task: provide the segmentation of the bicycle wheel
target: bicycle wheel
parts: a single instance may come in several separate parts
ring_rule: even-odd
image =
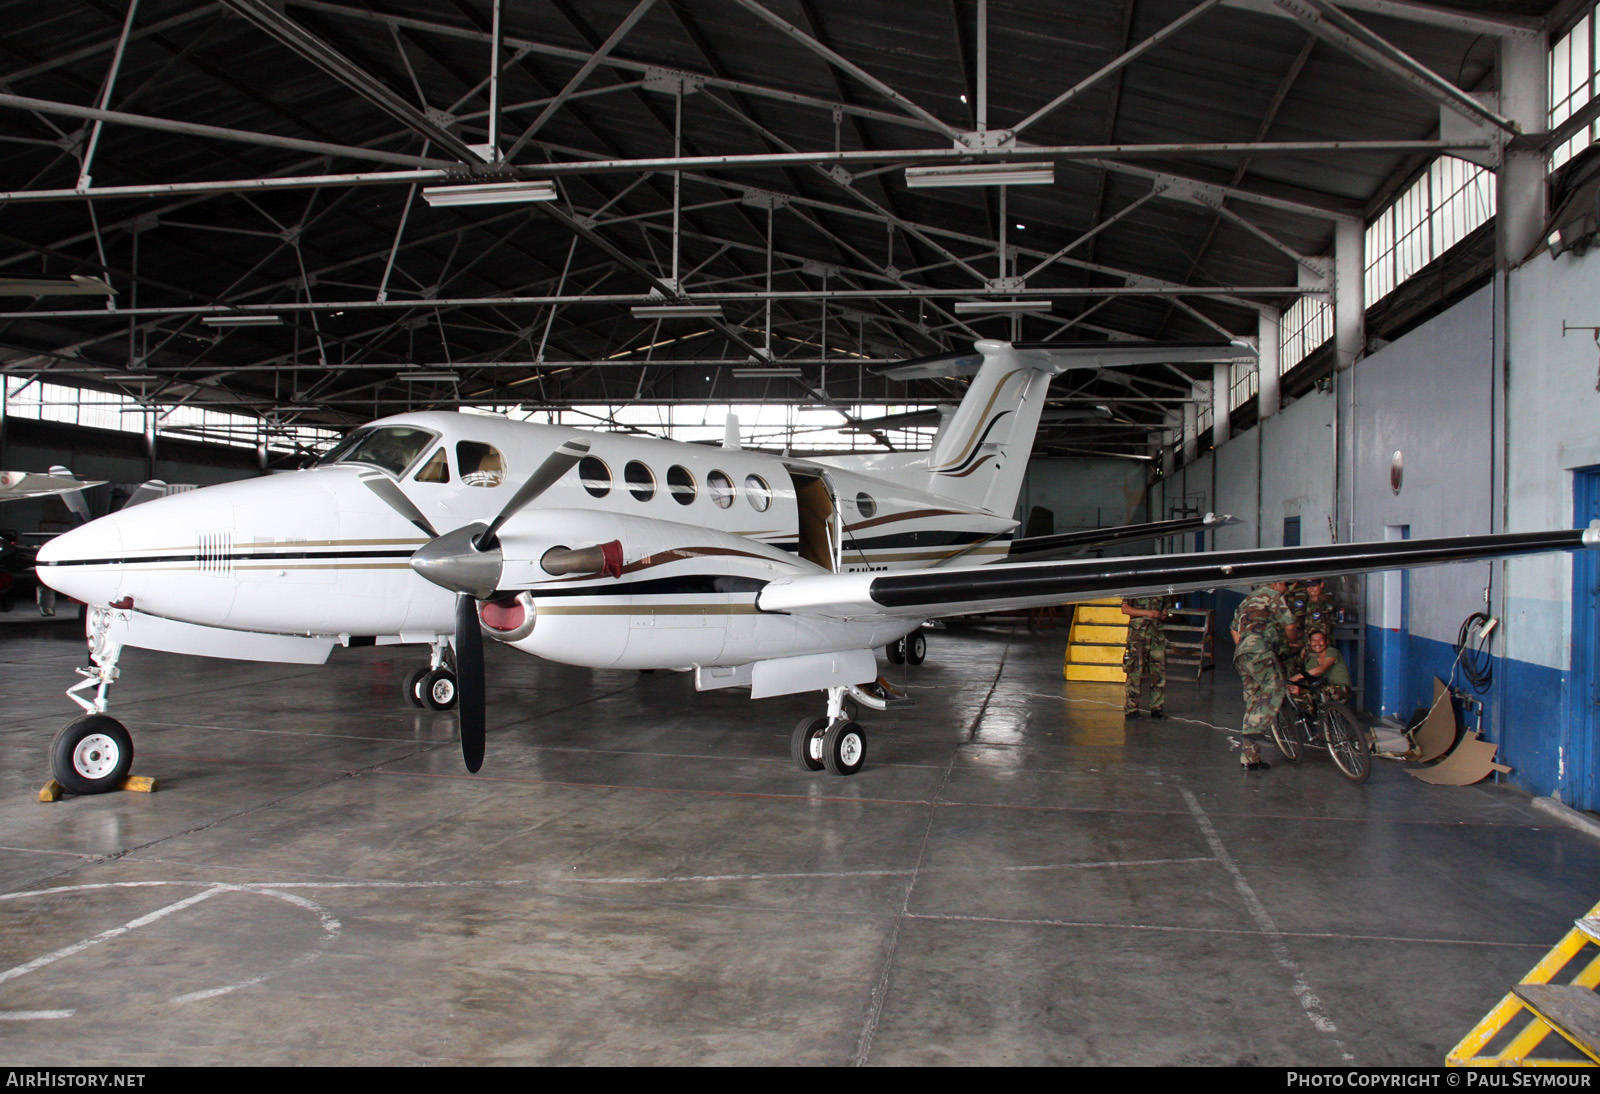
[[[1365,730],[1348,707],[1335,701],[1325,700],[1318,715],[1319,725],[1326,739],[1332,759],[1341,772],[1353,782],[1361,783],[1367,780],[1371,770],[1371,754]]]
[[[1288,763],[1299,763],[1304,753],[1304,748],[1299,720],[1291,710],[1292,701],[1286,698],[1279,708],[1272,724],[1272,736],[1277,749]]]

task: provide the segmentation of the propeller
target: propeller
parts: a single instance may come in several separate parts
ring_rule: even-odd
[[[462,749],[466,768],[475,773],[480,769],[485,753],[485,681],[482,641],[477,602],[495,595],[504,565],[497,533],[509,519],[543,493],[590,452],[588,443],[570,439],[549,455],[516,492],[488,525],[476,522],[441,535],[392,480],[382,474],[362,478],[366,485],[396,512],[434,538],[411,556],[410,564],[415,571],[432,582],[457,594],[454,639]]]

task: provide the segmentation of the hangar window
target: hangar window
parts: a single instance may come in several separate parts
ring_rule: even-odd
[[[771,488],[764,479],[759,476],[752,474],[745,479],[745,488],[747,500],[754,509],[759,512],[765,512],[770,506],[773,497]]]
[[[457,462],[463,484],[480,487],[494,487],[503,482],[505,473],[504,461],[497,449],[490,445],[477,442],[463,441],[457,444]]]
[[[735,487],[730,477],[725,473],[719,470],[713,470],[707,474],[706,482],[709,495],[712,501],[718,508],[725,509],[730,508],[734,502]]]
[[[441,446],[421,468],[414,477],[414,481],[430,483],[450,483],[450,474],[445,447]]]
[[[624,477],[632,496],[639,501],[649,501],[655,493],[655,477],[647,466],[638,461],[630,461],[625,467]]]
[[[675,501],[682,505],[689,505],[694,501],[697,494],[696,482],[691,472],[679,465],[674,465],[669,468],[667,475],[668,490]]]
[[[612,485],[612,477],[609,467],[599,457],[587,456],[579,462],[579,476],[584,489],[592,496],[598,498],[608,496]]]
[[[1597,83],[1597,67],[1600,63],[1595,50],[1596,10],[1592,8],[1565,35],[1552,45],[1549,61],[1549,127],[1554,129],[1588,103],[1594,96]],[[1550,158],[1550,168],[1559,167],[1578,152],[1593,143],[1597,132],[1596,123],[1590,123],[1553,151]]]

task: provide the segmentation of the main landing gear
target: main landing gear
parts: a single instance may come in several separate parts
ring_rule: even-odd
[[[56,735],[51,746],[52,775],[62,788],[81,795],[119,790],[128,776],[134,756],[131,736],[122,724],[105,714],[107,689],[120,675],[117,663],[121,648],[109,635],[113,609],[95,608],[90,612],[88,622],[89,655],[93,666],[75,670],[85,678],[67,690],[67,694],[86,714],[65,725]],[[77,693],[93,687],[95,696],[90,700]]]
[[[405,696],[413,706],[438,711],[453,709],[456,705],[458,694],[457,678],[452,654],[446,642],[439,640],[431,644],[429,666],[416,671],[408,677],[404,686]]]
[[[800,770],[813,773],[825,769],[835,775],[852,775],[864,765],[866,747],[865,731],[854,721],[857,712],[856,703],[845,695],[847,689],[839,687],[828,688],[828,711],[826,715],[802,719],[791,735],[791,755]]]
[[[893,664],[908,664],[914,666],[921,665],[926,657],[926,639],[924,631],[920,627],[907,635],[889,644],[886,648],[887,659]]]
[[[857,686],[828,688],[828,714],[802,719],[791,734],[791,755],[797,767],[810,774],[825,769],[835,775],[852,775],[863,767],[866,750],[866,734],[856,720],[862,707],[881,711],[894,707],[914,705],[913,701],[881,678],[871,683]]]

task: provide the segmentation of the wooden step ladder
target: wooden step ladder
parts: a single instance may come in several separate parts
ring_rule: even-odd
[[[1127,646],[1130,618],[1121,613],[1121,597],[1076,603],[1064,669],[1065,680],[1124,683],[1126,676],[1122,666]]]
[[[1166,662],[1169,681],[1175,675],[1190,675],[1187,671],[1179,673],[1175,671],[1178,667],[1192,668],[1193,679],[1198,682],[1202,673],[1215,667],[1213,627],[1214,613],[1212,609],[1175,609],[1170,610],[1163,627],[1168,646]]]
[[[1600,1063],[1600,995],[1595,990],[1600,981],[1600,904],[1596,905],[1484,1018],[1446,1057],[1447,1066],[1595,1066]],[[1571,1045],[1562,1056],[1532,1056],[1554,1033],[1560,1037],[1548,1044],[1552,1053]],[[1561,984],[1555,982],[1575,961],[1582,966]],[[1506,1038],[1505,1031],[1524,1016],[1528,1022]]]

